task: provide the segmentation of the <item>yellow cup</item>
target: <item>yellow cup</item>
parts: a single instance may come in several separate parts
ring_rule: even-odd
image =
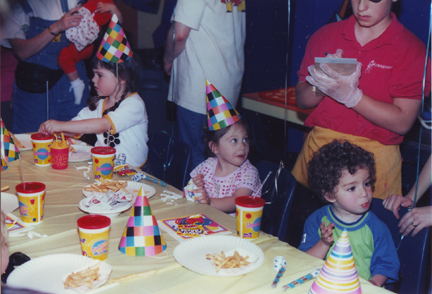
[[[31,135],[32,145],[33,146],[34,160],[35,164],[39,166],[46,166],[51,165],[51,145],[53,141],[54,136],[45,135],[40,133],[36,133]]]
[[[36,225],[41,223],[43,219],[44,215],[44,205],[45,191],[46,187],[45,184],[37,182],[26,182],[20,184],[16,186],[16,191],[18,196],[19,204],[19,208],[21,216],[23,222]]]
[[[259,237],[260,228],[262,216],[263,209],[265,202],[265,200],[259,197],[249,196],[240,196],[235,199],[236,209],[236,213],[237,235],[242,238],[247,239],[254,239]]]
[[[95,179],[105,178],[106,179],[112,179],[113,175],[113,171],[116,149],[112,147],[105,147],[101,146],[99,147],[95,147],[91,149],[92,156],[93,160],[94,173]]]
[[[101,260],[106,260],[108,255],[109,231],[111,221],[108,217],[100,215],[89,215],[79,218],[77,221],[78,228],[82,254],[91,258]]]

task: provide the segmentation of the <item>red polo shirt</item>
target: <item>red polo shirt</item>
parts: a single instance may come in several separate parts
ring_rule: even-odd
[[[403,26],[392,12],[393,21],[382,35],[362,47],[355,38],[354,25],[356,21],[353,15],[347,20],[329,24],[319,29],[310,39],[307,45],[305,55],[300,70],[298,71],[299,81],[306,81],[305,77],[309,75],[307,67],[314,64],[314,57],[325,57],[325,52],[333,54],[338,49],[343,49],[345,58],[355,58],[362,63],[362,73],[359,83],[359,88],[367,95],[377,100],[392,103],[394,98],[421,99],[424,67],[426,52],[425,46],[421,40]],[[375,125],[353,110],[348,108],[329,97],[325,97],[307,119],[304,124],[311,127],[319,126],[340,132],[368,138],[376,140],[385,145],[393,145],[402,143],[403,136]],[[428,64],[425,95],[430,95],[430,58]]]

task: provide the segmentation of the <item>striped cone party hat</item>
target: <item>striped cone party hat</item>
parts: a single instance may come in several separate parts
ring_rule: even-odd
[[[105,62],[120,63],[130,59],[133,55],[130,45],[128,41],[122,28],[119,23],[118,18],[114,13],[110,22],[106,32],[96,55],[98,59],[99,59]]]
[[[241,118],[240,114],[231,105],[210,82],[206,79],[207,108],[207,114],[208,124],[209,130],[213,131],[218,130],[233,124],[240,120]]]
[[[1,136],[1,150],[2,162],[5,161],[5,163],[10,162],[19,158],[19,150],[17,146],[16,146],[13,138],[11,134],[6,128],[3,121],[0,118]],[[3,162],[2,165],[3,167]]]
[[[133,256],[152,256],[163,252],[167,247],[159,228],[157,221],[151,210],[147,197],[143,195],[142,187],[139,192],[127,224],[120,241],[119,245],[119,249],[122,253]]]
[[[356,268],[348,236],[348,232],[344,230],[330,254],[327,258],[325,263],[309,291],[309,294],[323,294],[338,293],[361,294],[361,289],[359,279]]]

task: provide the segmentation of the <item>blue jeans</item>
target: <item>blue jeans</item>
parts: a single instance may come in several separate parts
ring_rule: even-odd
[[[192,164],[194,168],[201,163],[207,159],[205,152],[204,133],[202,129],[203,125],[206,123],[207,119],[206,115],[200,114],[179,106],[177,106],[177,123],[179,138],[183,141],[190,145],[192,152]]]

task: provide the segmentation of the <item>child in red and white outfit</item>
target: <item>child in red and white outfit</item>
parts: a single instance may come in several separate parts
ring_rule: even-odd
[[[249,151],[248,129],[246,124],[238,113],[230,104],[219,92],[216,88],[207,82],[207,94],[208,124],[204,125],[204,130],[206,139],[207,151],[213,155],[196,167],[190,174],[191,180],[185,188],[185,195],[191,190],[196,197],[195,202],[206,204],[225,212],[235,217],[235,197],[249,195],[253,194],[258,197],[262,196],[259,188],[261,184],[258,171],[247,159]]]
[[[79,77],[75,64],[82,60],[90,58],[93,54],[93,43],[97,38],[101,27],[107,23],[108,23],[111,18],[112,14],[116,14],[121,24],[122,20],[122,16],[121,13],[112,0],[90,0],[86,1],[81,1],[82,6],[77,13],[83,16],[82,20],[78,26],[70,28],[66,31],[66,36],[70,43],[67,47],[63,48],[59,55],[57,60],[59,65],[66,74],[71,82],[71,86],[70,91],[74,90],[75,100],[75,104],[80,104],[85,86],[84,82]]]

